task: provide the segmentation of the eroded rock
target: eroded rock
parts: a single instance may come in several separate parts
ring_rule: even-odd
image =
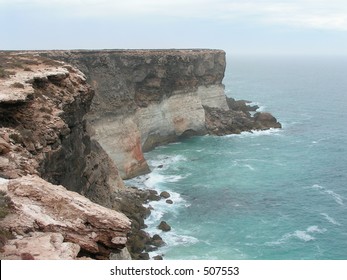
[[[26,176],[18,179],[14,179],[0,185],[0,189],[11,200],[10,207],[11,212],[0,222],[1,228],[8,230],[17,237],[21,236],[21,242],[15,240],[10,242],[3,255],[12,258],[12,246],[18,246],[22,248],[14,258],[19,258],[19,253],[31,253],[35,259],[53,259],[75,258],[81,249],[84,254],[99,258],[108,258],[113,249],[117,250],[123,248],[127,241],[127,234],[130,229],[130,220],[123,214],[96,204],[78,193],[69,191],[62,186],[53,185],[36,176]]]

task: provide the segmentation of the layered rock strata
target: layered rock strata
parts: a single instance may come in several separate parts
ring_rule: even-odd
[[[65,61],[74,65],[85,73],[89,82],[95,90],[95,97],[87,117],[95,131],[95,137],[115,162],[123,179],[127,179],[150,171],[142,153],[159,145],[175,141],[182,137],[193,135],[239,133],[244,130],[265,129],[272,127],[280,127],[276,120],[263,120],[266,116],[262,114],[257,120],[234,103],[234,107],[230,106],[232,102],[227,101],[222,82],[226,65],[225,52],[221,50],[104,50],[100,51],[56,51],[41,53],[42,55]]]
[[[89,82],[95,90],[95,94],[88,117],[95,131],[95,137],[115,162],[119,169],[122,178],[130,178],[149,171],[148,166],[143,155],[143,151],[147,151],[158,145],[174,141],[185,135],[198,135],[206,133],[205,120],[205,111],[203,106],[216,107],[223,109],[228,108],[224,93],[224,87],[222,83],[225,69],[225,52],[218,50],[130,50],[126,51],[57,51],[41,54],[68,62],[76,66],[85,73]]]

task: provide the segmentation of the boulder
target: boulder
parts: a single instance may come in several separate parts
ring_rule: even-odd
[[[158,224],[158,229],[160,229],[165,232],[169,231],[171,230],[171,226],[166,223],[165,221],[161,221],[159,225]]]
[[[273,128],[281,128],[281,125],[273,115],[267,112],[257,112],[254,116],[254,118],[255,122],[261,126],[260,128],[262,129]]]
[[[164,191],[160,193],[160,197],[167,199],[168,198],[171,196],[167,191]]]
[[[157,234],[155,234],[151,239],[151,244],[152,244],[157,247],[159,247],[165,245],[165,243],[161,237]]]

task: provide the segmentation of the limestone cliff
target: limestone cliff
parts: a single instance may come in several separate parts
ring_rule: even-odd
[[[189,135],[239,133],[243,130],[264,129],[271,127],[279,127],[278,121],[262,123],[249,115],[228,106],[222,82],[226,65],[225,52],[221,50],[101,50],[99,51],[54,51],[41,53],[41,55],[68,62],[76,66],[86,74],[88,81],[95,90],[95,96],[87,117],[95,132],[94,136],[115,162],[123,179],[130,178],[149,171],[143,152],[147,151],[158,145],[175,141],[181,137]],[[242,123],[250,124],[242,127]]]
[[[204,106],[215,107],[227,109],[222,81],[225,69],[225,52],[220,50],[129,50],[125,51],[56,51],[43,54],[60,60],[66,61],[76,66],[86,74],[88,80],[95,90],[95,95],[88,118],[95,130],[95,137],[109,154],[116,163],[123,178],[129,178],[148,171],[148,167],[143,155],[143,151],[147,151],[160,144],[171,142],[187,134],[192,135],[206,134]]]

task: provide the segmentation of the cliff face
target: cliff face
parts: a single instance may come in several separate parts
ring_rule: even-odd
[[[113,162],[99,144],[90,138],[89,126],[84,117],[89,109],[93,96],[93,91],[80,71],[68,65],[43,58],[31,53],[0,53],[1,70],[0,83],[0,179],[8,179],[1,187],[1,192],[9,201],[9,213],[0,223],[1,228],[6,230],[16,237],[23,239],[30,243],[37,237],[47,241],[53,246],[44,247],[50,251],[55,245],[63,250],[69,248],[67,252],[52,252],[51,256],[36,252],[36,258],[53,258],[58,256],[75,258],[81,252],[87,255],[106,259],[113,250],[124,248],[130,228],[130,221],[126,216],[95,204],[77,193],[69,192],[64,188],[80,193],[92,201],[104,206],[111,207],[114,203],[113,197],[115,192],[123,189],[123,183]],[[6,258],[22,258],[18,255],[5,255]],[[11,246],[5,249],[11,250]]]
[[[185,135],[198,135],[206,133],[204,106],[215,107],[226,110],[228,108],[222,83],[225,69],[225,52],[218,50],[177,50],[137,51],[62,51],[48,52],[43,55],[68,62],[76,66],[85,73],[89,82],[95,90],[95,95],[88,118],[95,131],[95,137],[115,162],[123,178],[129,178],[149,171],[142,151],[147,151],[160,144],[171,142]]]

